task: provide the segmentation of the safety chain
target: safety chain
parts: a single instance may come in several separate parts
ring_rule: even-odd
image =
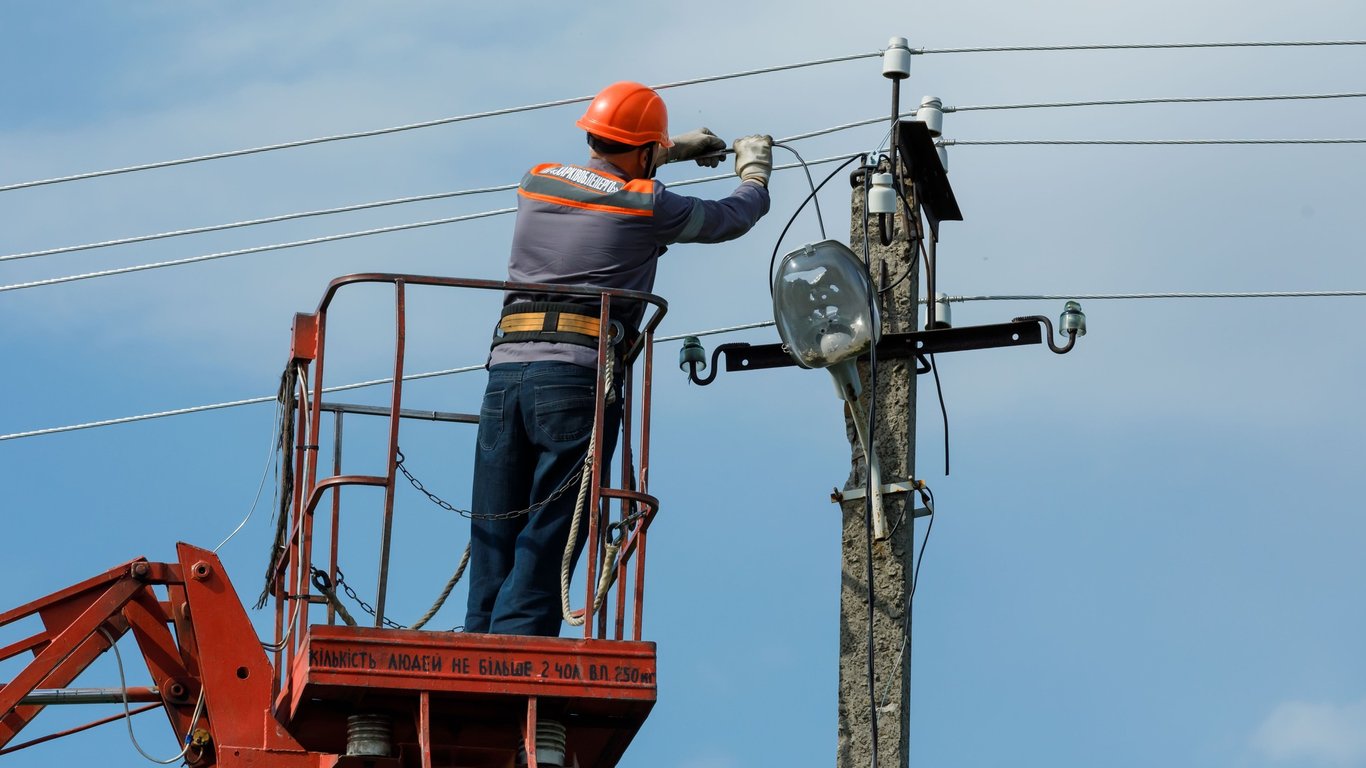
[[[373,617],[379,618],[384,626],[395,629],[405,629],[406,627],[386,617],[377,617],[374,607],[361,598],[345,581],[343,573],[340,568],[336,568],[335,585],[340,587],[350,599],[357,603],[363,611]],[[313,572],[315,580],[321,575],[325,580],[328,574],[314,567]]]
[[[572,487],[579,482],[581,462],[560,487],[544,500],[535,503],[524,509],[506,512],[489,514],[476,514],[471,511],[458,508],[427,489],[404,465],[405,457],[402,451],[398,449],[396,466],[409,481],[415,489],[422,493],[437,506],[471,520],[510,520],[539,510],[558,500]]]

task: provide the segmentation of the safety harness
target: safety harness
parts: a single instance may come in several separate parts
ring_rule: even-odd
[[[597,312],[587,307],[567,302],[534,301],[513,303],[503,308],[499,324],[495,330],[492,345],[535,341],[574,344],[597,349],[600,323]],[[609,340],[615,347],[637,335],[635,331],[626,329],[619,321],[609,320]]]

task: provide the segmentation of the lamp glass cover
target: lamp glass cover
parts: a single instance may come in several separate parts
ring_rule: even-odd
[[[779,334],[797,364],[805,368],[825,368],[866,353],[877,341],[881,329],[876,313],[870,306],[871,287],[865,266],[847,246],[834,240],[826,240],[792,251],[783,258],[774,279],[774,316]]]

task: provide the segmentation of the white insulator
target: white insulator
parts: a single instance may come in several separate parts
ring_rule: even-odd
[[[879,173],[873,175],[871,188],[868,194],[867,205],[869,213],[874,215],[895,213],[897,206],[897,200],[896,193],[893,187],[893,176],[889,173]]]
[[[946,294],[942,292],[936,292],[934,304],[935,312],[935,317],[934,328],[951,328],[952,326],[950,303]]]
[[[888,78],[895,79],[902,79],[908,77],[910,72],[911,56],[908,39],[903,37],[892,37],[889,42],[889,47],[883,51],[883,75]]]
[[[948,156],[947,147],[942,144],[936,145],[936,152],[942,167],[947,174],[948,169]]]
[[[942,135],[943,123],[943,117],[942,102],[940,98],[935,96],[924,96],[916,114],[916,120],[924,123],[932,137],[938,137]]]

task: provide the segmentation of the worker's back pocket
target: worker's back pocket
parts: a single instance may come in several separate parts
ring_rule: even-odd
[[[485,393],[481,406],[479,415],[478,438],[479,445],[482,450],[489,451],[495,448],[502,433],[504,416],[504,397],[506,390],[492,390]]]
[[[596,400],[593,386],[580,384],[545,384],[536,387],[535,401],[537,426],[544,436],[555,442],[571,442],[585,439],[592,430]]]

